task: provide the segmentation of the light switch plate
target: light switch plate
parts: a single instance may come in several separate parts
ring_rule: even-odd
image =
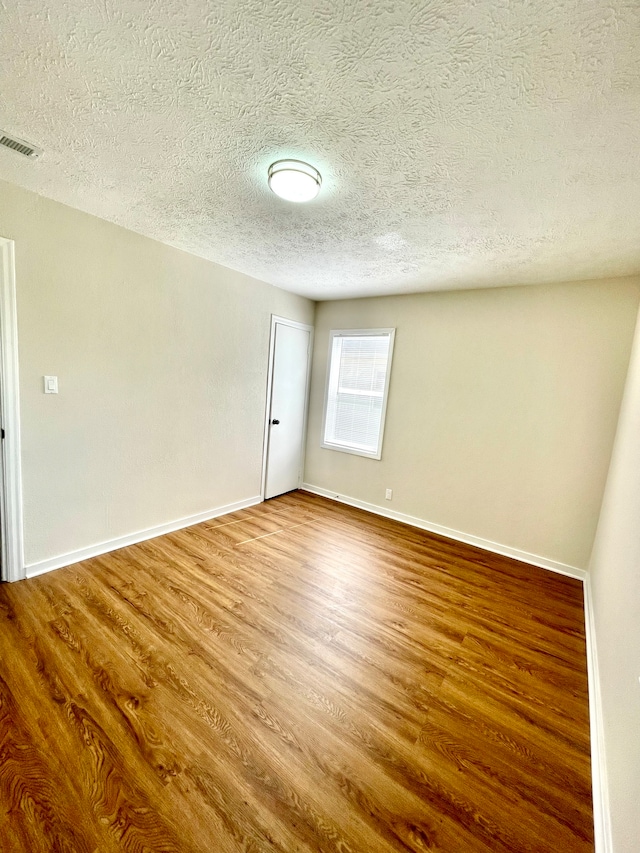
[[[44,394],[58,394],[58,380],[57,376],[44,376]]]

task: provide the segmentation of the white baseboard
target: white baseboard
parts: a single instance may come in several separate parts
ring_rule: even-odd
[[[608,791],[604,737],[604,726],[599,672],[596,647],[595,624],[590,578],[587,574],[584,585],[585,619],[589,697],[590,734],[595,847],[596,853],[613,853],[613,846]]]
[[[304,482],[300,488],[306,491],[326,497],[418,528],[498,554],[577,579],[584,581],[588,574],[585,570],[485,539],[386,508],[354,498],[336,493]]]
[[[26,577],[31,578],[53,570],[79,562],[115,550],[188,527],[219,516],[255,505],[263,501],[259,495],[250,498],[154,527],[71,552],[49,559],[31,564],[26,566]]]

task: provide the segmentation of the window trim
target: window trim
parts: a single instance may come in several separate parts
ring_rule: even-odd
[[[391,372],[395,338],[395,328],[376,328],[374,329],[332,329],[329,333],[328,353],[326,365],[326,373],[323,414],[321,429],[321,448],[347,453],[377,460],[381,460]],[[357,449],[357,448],[329,442],[325,440],[327,421],[328,402],[334,338],[354,336],[367,337],[381,336],[386,334],[389,338],[389,348],[384,390],[382,400],[382,407],[377,448],[375,452]]]

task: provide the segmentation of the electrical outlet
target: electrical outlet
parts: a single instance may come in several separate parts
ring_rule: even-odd
[[[392,489],[386,489],[385,495],[385,499],[390,501],[391,499],[392,501],[392,496],[393,492]]]

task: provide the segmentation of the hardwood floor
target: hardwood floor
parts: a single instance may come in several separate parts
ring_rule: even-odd
[[[585,643],[581,583],[297,491],[252,508],[27,581],[0,587],[0,847],[5,853],[147,851],[155,853],[267,853],[438,851],[445,853],[584,853],[593,849]]]

